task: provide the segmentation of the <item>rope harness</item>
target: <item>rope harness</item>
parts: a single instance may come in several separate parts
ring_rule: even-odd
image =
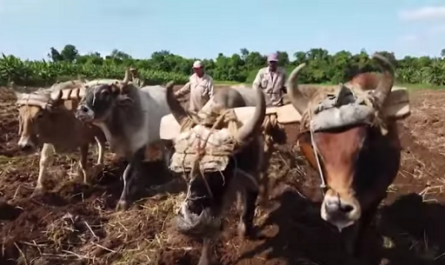
[[[302,119],[300,125],[300,133],[308,132],[310,135],[311,146],[313,150],[316,161],[318,173],[321,181],[320,186],[323,196],[324,196],[327,189],[326,179],[323,170],[320,159],[320,155],[314,138],[314,133],[318,131],[328,130],[333,128],[326,127],[321,130],[314,130],[314,127],[316,127],[315,120],[318,114],[337,108],[340,112],[340,108],[344,106],[353,109],[357,106],[365,106],[373,110],[369,121],[358,118],[356,120],[352,119],[351,125],[363,123],[369,124],[372,126],[377,126],[383,135],[387,135],[387,130],[386,125],[380,115],[381,112],[374,102],[373,98],[371,95],[370,91],[362,91],[364,90],[354,88],[345,90],[342,84],[340,90],[335,93],[328,93],[333,91],[319,92],[309,104],[307,109],[302,115]],[[354,113],[350,111],[351,118]]]
[[[178,141],[175,145],[175,154],[182,156],[182,161],[179,163],[183,166],[181,170],[173,170],[179,172],[185,172],[190,171],[190,176],[199,175],[203,180],[210,197],[213,199],[214,197],[206,178],[205,177],[205,172],[219,172],[225,184],[224,174],[223,176],[222,172],[228,164],[230,158],[232,158],[237,145],[233,136],[235,135],[238,128],[238,120],[233,110],[227,110],[218,116],[216,112],[204,118],[199,117],[196,115],[189,115],[189,117],[181,126],[181,132],[189,131],[197,125],[201,125],[207,128],[211,126],[208,131],[208,135],[203,139],[195,133],[196,146],[194,143],[188,144],[184,148],[179,146]],[[213,147],[208,148],[209,139],[213,135],[219,133],[221,128],[227,128],[230,133],[230,137],[224,140],[223,146]],[[203,159],[205,158],[217,160],[219,158],[224,160],[215,168],[210,168],[202,165]],[[238,166],[235,158],[235,169],[236,171]],[[190,164],[186,166],[187,162],[192,164],[189,171]],[[190,158],[187,156],[189,155],[193,156]]]
[[[272,151],[272,148],[275,143],[274,134],[274,130],[283,130],[284,128],[278,121],[277,115],[275,114],[270,114],[265,117],[262,127],[262,130],[264,138],[265,143],[264,150],[266,152]]]
[[[325,196],[326,190],[327,188],[326,181],[322,168],[320,161],[319,154],[314,138],[314,131],[312,130],[310,130],[311,145],[313,150],[317,165],[317,169],[320,177],[321,182],[320,184],[320,188],[322,192],[323,196]]]
[[[181,133],[191,130],[197,125],[201,125],[208,128],[205,132],[209,134],[204,138],[199,137],[195,131],[195,139],[197,142],[188,143],[184,148],[180,142],[184,139],[178,140],[175,144],[175,158],[182,160],[175,162],[182,167],[171,167],[172,170],[181,173],[190,171],[190,176],[198,175],[202,177],[209,194],[212,199],[214,197],[204,174],[207,172],[219,172],[225,183],[224,176],[222,173],[232,158],[234,162],[234,175],[239,174],[250,180],[256,187],[260,186],[259,181],[252,175],[238,167],[238,161],[234,156],[243,144],[236,142],[234,137],[242,124],[237,118],[234,110],[230,109],[222,112],[214,112],[201,118],[195,113],[189,113],[189,117],[182,122],[181,127]],[[270,134],[272,130],[279,126],[276,115],[268,115],[263,123],[263,133],[265,140],[264,151],[269,152],[274,143],[273,137]],[[228,129],[230,137],[225,136],[226,138],[222,140],[222,144],[214,147],[208,147],[209,141],[213,134],[217,138],[222,129]],[[211,159],[223,161],[218,164],[218,162],[213,164],[214,168],[209,168],[213,165]]]
[[[39,108],[45,109],[49,108],[51,105],[50,100],[47,96],[46,94],[24,94],[24,93],[19,95],[19,97],[16,102],[16,106],[20,107],[25,106],[27,107],[32,106],[41,107]],[[21,135],[23,128],[23,120],[20,114],[18,118],[19,126],[18,134]],[[27,108],[25,112],[29,113],[29,108]]]

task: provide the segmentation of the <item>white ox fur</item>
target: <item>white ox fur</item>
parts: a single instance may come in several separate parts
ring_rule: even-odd
[[[106,121],[94,119],[92,123],[97,126],[103,131],[112,151],[116,153],[119,157],[126,158],[129,162],[123,174],[124,187],[117,208],[127,208],[127,196],[131,187],[132,175],[133,168],[137,167],[144,159],[145,150],[160,141],[160,125],[162,117],[171,113],[166,100],[166,88],[161,86],[146,86],[142,88],[138,88],[129,83],[132,90],[128,96],[132,102],[128,105],[121,108],[120,106],[113,106],[113,113]],[[90,106],[83,102],[79,107],[77,113],[79,118],[94,114]],[[91,85],[92,90],[95,86],[109,84],[108,80],[91,81],[86,85]],[[119,127],[118,130],[113,130],[112,127]],[[131,115],[127,114],[132,111]]]
[[[133,117],[141,120],[142,124],[140,128],[128,127],[126,125],[125,120],[121,120],[122,127],[124,131],[124,141],[116,141],[107,126],[102,122],[94,122],[93,124],[101,128],[110,144],[112,151],[117,153],[121,157],[129,157],[130,154],[134,154],[137,150],[146,145],[148,147],[152,144],[158,142],[160,139],[160,123],[163,116],[170,114],[170,110],[166,104],[165,95],[165,87],[159,86],[147,86],[138,90],[138,95],[141,100],[141,107],[142,109],[139,117]]]

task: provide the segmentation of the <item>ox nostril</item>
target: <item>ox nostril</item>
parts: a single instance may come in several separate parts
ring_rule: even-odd
[[[88,113],[89,110],[88,109],[86,106],[82,105],[80,109],[81,109],[82,112],[87,113]]]
[[[355,208],[351,205],[347,204],[345,205],[340,205],[340,211],[347,214],[348,213],[352,212],[354,209]]]
[[[340,207],[338,206],[340,206],[338,202],[330,201],[326,201],[325,206],[326,212],[329,213],[333,213],[338,212]]]
[[[29,145],[20,145],[20,149],[24,151],[26,151],[31,149],[31,146]]]
[[[332,214],[339,214],[339,213],[343,214],[347,214],[351,212],[355,209],[353,205],[347,204],[345,204],[339,201],[327,201],[325,204],[325,208],[327,213]]]

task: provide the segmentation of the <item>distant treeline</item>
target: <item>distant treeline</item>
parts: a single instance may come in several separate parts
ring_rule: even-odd
[[[38,86],[45,86],[50,85],[57,81],[63,81],[76,78],[80,76],[88,79],[101,78],[123,78],[125,67],[132,66],[138,68],[141,76],[147,84],[161,84],[172,80],[178,83],[186,83],[191,72],[191,67],[194,60],[202,59],[207,71],[216,81],[252,82],[258,70],[267,64],[267,55],[256,52],[251,52],[246,49],[241,49],[240,53],[227,56],[220,53],[216,59],[190,58],[185,58],[166,51],[154,52],[150,59],[137,59],[122,51],[114,50],[110,55],[104,56],[98,53],[93,53],[81,55],[74,45],[66,45],[62,50],[50,49],[48,60],[34,61],[24,61],[12,55],[4,55],[0,60],[0,81],[3,85],[13,80],[17,85]],[[352,54],[346,51],[341,51],[335,54],[329,54],[327,50],[315,48],[305,52],[295,52],[290,59],[288,52],[279,52],[279,64],[289,72],[297,65],[303,62],[308,63],[300,79],[302,83],[312,84],[345,82],[354,75],[361,72],[378,71],[377,67],[365,50],[358,54]],[[407,84],[420,84],[445,85],[445,60],[441,58],[421,57],[406,57],[400,60],[396,59],[393,53],[383,51],[379,53],[387,57],[394,65],[397,71],[397,82]]]

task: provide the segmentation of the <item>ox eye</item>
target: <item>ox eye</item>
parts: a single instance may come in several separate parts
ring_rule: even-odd
[[[39,119],[43,117],[43,113],[42,112],[38,112],[36,115],[36,118]]]
[[[102,90],[101,92],[101,96],[102,95],[106,97],[110,94],[110,91],[108,90]]]

